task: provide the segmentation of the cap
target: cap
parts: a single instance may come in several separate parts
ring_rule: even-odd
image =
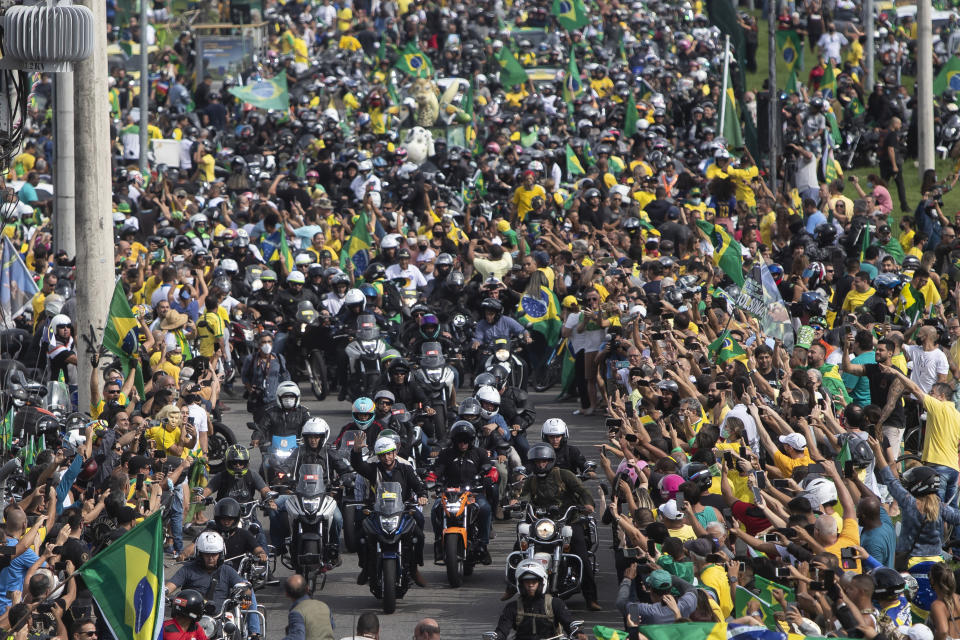
[[[660,509],[660,513],[665,519],[672,520],[683,520],[684,514],[680,512],[677,506],[676,500],[672,499],[661,505]]]
[[[505,232],[509,231],[511,227],[509,222],[505,220],[501,219],[497,223],[496,227],[498,232]]]
[[[791,433],[786,435],[782,435],[778,438],[780,442],[798,451],[802,451],[806,448],[807,444],[805,437],[798,433]]]
[[[565,308],[567,307],[578,306],[579,304],[578,300],[572,295],[568,295],[563,298],[561,305]]]
[[[672,584],[672,576],[666,571],[662,569],[658,569],[653,571],[644,579],[644,583],[650,588],[659,591],[664,591],[669,589]]]
[[[304,274],[300,271],[292,271],[287,277],[287,283],[294,283],[305,284],[305,278]],[[262,274],[261,277],[262,280]]]
[[[138,455],[131,457],[128,462],[128,470],[135,473],[145,467],[151,466],[152,460],[146,456]]]
[[[701,557],[709,555],[715,551],[713,541],[705,538],[698,538],[684,543],[684,548],[696,555]]]
[[[907,628],[905,635],[909,640],[933,640],[934,636],[932,631],[926,624],[915,624]]]

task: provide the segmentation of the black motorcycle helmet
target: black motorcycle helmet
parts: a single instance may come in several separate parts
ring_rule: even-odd
[[[833,244],[836,239],[837,234],[836,229],[832,223],[822,223],[815,226],[814,234],[819,245],[825,247]]]
[[[472,424],[478,422],[481,416],[481,406],[478,400],[473,397],[468,397],[459,404],[458,411],[458,417],[462,420],[469,422]]]
[[[875,461],[875,457],[873,452],[866,440],[861,439],[851,440],[849,444],[851,459],[854,466],[858,468],[865,468]]]
[[[902,476],[902,482],[904,487],[909,493],[915,497],[919,497],[939,492],[941,482],[941,478],[938,472],[931,468],[926,466],[919,466],[907,470]]]
[[[503,311],[503,305],[499,300],[492,298],[486,298],[480,303],[481,311],[484,315],[489,311],[495,312],[494,323],[498,321]]]
[[[906,587],[906,583],[902,575],[896,570],[886,567],[878,567],[871,572],[875,582],[874,598],[878,600],[889,600],[897,597]]]
[[[388,372],[392,379],[396,375],[409,375],[411,368],[410,363],[405,358],[399,357],[390,360],[387,366]]]
[[[474,444],[476,437],[476,431],[473,425],[468,420],[459,420],[450,427],[450,436],[451,442],[455,445],[462,443]]]
[[[546,477],[554,467],[556,462],[556,456],[554,448],[549,443],[537,443],[528,450],[527,458],[535,475],[541,478]],[[544,462],[548,463],[542,468],[536,463]]]
[[[192,589],[184,589],[177,594],[173,601],[173,615],[190,618],[191,620],[198,621],[203,614],[204,602],[203,596],[197,591]]]
[[[482,386],[489,386],[499,390],[500,387],[497,378],[492,372],[485,372],[477,375],[474,379],[474,391],[476,391]]]
[[[485,371],[496,378],[496,384],[492,386],[499,390],[503,389],[510,377],[510,373],[502,364],[495,364]]]
[[[235,498],[228,497],[220,500],[216,503],[214,511],[214,519],[219,530],[223,532],[231,531],[238,526],[241,513],[241,508],[239,503]],[[222,522],[228,519],[233,519],[233,523],[228,526]]]

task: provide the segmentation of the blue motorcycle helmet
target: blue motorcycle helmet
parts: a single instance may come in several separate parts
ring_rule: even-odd
[[[375,408],[374,401],[368,397],[360,397],[355,400],[352,406],[352,416],[355,423],[360,429],[364,429],[372,423],[375,417]]]

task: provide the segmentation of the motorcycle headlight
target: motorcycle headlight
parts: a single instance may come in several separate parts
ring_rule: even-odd
[[[278,459],[284,459],[288,458],[291,454],[293,450],[282,450],[276,452],[275,455]]]
[[[250,342],[254,341],[254,334],[253,330],[249,329],[244,329],[243,334],[245,342]]]
[[[376,341],[369,341],[363,340],[365,341],[360,341],[360,345],[362,350],[367,351],[373,351],[376,346]]]
[[[537,538],[544,540],[551,539],[554,535],[556,530],[555,525],[552,521],[546,519],[542,519],[535,524],[535,530]]]
[[[510,357],[510,352],[505,349],[500,349],[495,352],[495,357],[498,361],[502,362],[506,362]]]
[[[399,527],[400,515],[394,515],[392,516],[380,516],[379,519],[381,527],[385,533],[392,533]]]
[[[461,506],[461,502],[458,501],[454,502],[446,502],[446,508],[448,512],[454,513],[454,514],[458,512]]]
[[[425,372],[428,377],[433,380],[438,380],[442,377],[443,369],[426,369]]]
[[[307,513],[311,515],[316,514],[320,507],[322,501],[320,497],[316,497],[314,498],[308,498],[302,500],[302,505],[304,509]]]

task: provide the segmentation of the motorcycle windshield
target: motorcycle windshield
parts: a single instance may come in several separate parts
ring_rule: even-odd
[[[290,456],[288,455],[298,447],[296,436],[292,435],[282,436],[273,435],[272,437],[271,448],[273,453]]]
[[[403,500],[402,487],[400,483],[392,482],[384,482],[377,487],[376,494],[376,498],[374,506],[374,511],[379,514],[388,516],[402,513],[404,505]]]
[[[68,410],[71,405],[69,392],[67,386],[64,382],[56,381],[51,381],[47,383],[47,394],[45,398],[45,405],[48,410]]]
[[[375,340],[379,339],[380,331],[374,316],[366,314],[359,316],[357,323],[357,338],[360,340]]]
[[[344,432],[340,440],[337,452],[349,457],[349,453],[355,443],[357,438],[361,432],[358,430],[349,430]]]
[[[306,309],[301,309],[297,311],[296,318],[297,322],[301,324],[310,324],[317,318],[318,314],[316,310],[312,308]]]
[[[297,485],[295,490],[297,495],[307,498],[322,495],[325,491],[325,487],[321,465],[313,464],[308,464],[301,467]]]

